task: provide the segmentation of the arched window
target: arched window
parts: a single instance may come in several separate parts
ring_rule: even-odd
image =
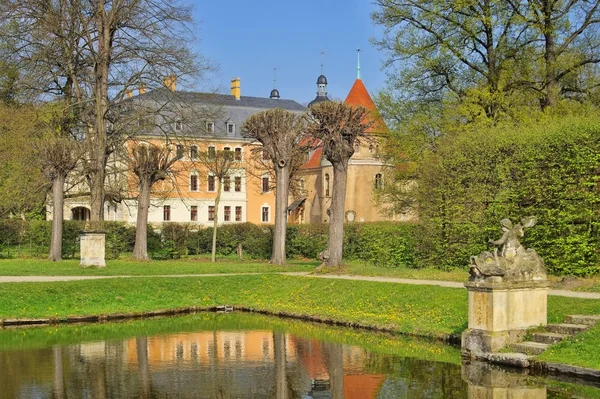
[[[330,196],[330,178],[329,174],[325,174],[325,196],[328,197]]]
[[[377,190],[379,190],[383,188],[383,176],[381,173],[377,173],[375,176],[374,184],[374,188]]]
[[[354,145],[354,151],[355,153],[359,153],[360,151],[360,144],[357,142],[355,142]]]

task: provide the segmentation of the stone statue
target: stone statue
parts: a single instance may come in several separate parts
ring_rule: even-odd
[[[521,223],[514,225],[510,219],[502,219],[500,223],[502,227],[503,233],[502,237],[497,240],[488,240],[495,247],[493,253],[489,251],[484,251],[478,256],[471,256],[470,275],[470,281],[484,281],[494,277],[512,281],[546,280],[546,273],[543,261],[535,251],[534,249],[525,249],[520,242],[520,238],[524,236],[525,229],[533,227],[538,221],[534,216],[521,219]]]

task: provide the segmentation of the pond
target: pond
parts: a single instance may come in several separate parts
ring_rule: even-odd
[[[279,319],[259,315],[232,313],[224,314],[205,313],[181,317],[134,321],[106,324],[92,324],[7,330],[0,330],[0,397],[13,398],[268,398],[358,398],[496,398],[500,391],[505,398],[600,398],[600,388],[519,375],[483,364],[461,365],[459,349],[436,342]]]

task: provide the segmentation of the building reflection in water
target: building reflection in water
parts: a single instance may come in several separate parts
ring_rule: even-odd
[[[133,338],[123,341],[109,341],[25,351],[0,352],[0,392],[2,397],[17,398],[152,398],[162,397],[316,399],[321,398],[342,399],[361,399],[394,397],[413,398],[546,398],[546,386],[541,382],[477,364],[462,366],[374,353],[362,348],[296,337],[282,332],[262,331],[216,331]]]

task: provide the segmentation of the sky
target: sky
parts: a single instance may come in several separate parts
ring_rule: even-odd
[[[192,45],[194,50],[210,60],[211,64],[218,65],[218,70],[208,76],[204,89],[213,88],[223,93],[229,93],[230,81],[233,77],[240,77],[242,96],[268,97],[274,85],[274,68],[276,68],[277,85],[281,98],[294,100],[302,104],[310,102],[316,95],[316,81],[321,72],[321,52],[323,52],[324,73],[329,83],[327,89],[330,99],[344,100],[357,76],[357,48],[360,47],[361,78],[372,95],[385,87],[385,72],[381,69],[385,54],[377,50],[370,42],[371,37],[381,37],[382,29],[372,24],[370,14],[375,8],[368,0],[232,0],[202,1],[185,0],[194,7],[193,12],[196,21],[195,32],[196,39]]]

